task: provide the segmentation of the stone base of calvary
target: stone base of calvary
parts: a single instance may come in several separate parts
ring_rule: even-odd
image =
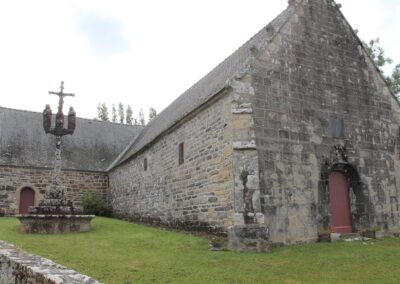
[[[61,148],[62,136],[67,135],[73,135],[76,124],[76,114],[71,106],[68,115],[68,127],[64,129],[63,99],[67,96],[74,96],[74,94],[63,93],[64,89],[63,82],[61,82],[60,92],[49,92],[49,94],[54,94],[59,96],[59,105],[54,129],[51,126],[52,113],[49,105],[47,105],[43,113],[43,125],[45,132],[56,136],[56,145],[54,167],[52,178],[52,182],[47,189],[44,199],[40,201],[38,206],[29,208],[29,214],[21,215],[16,215],[22,224],[21,231],[28,233],[35,233],[50,234],[72,232],[81,232],[90,230],[90,222],[96,216],[92,215],[83,215],[81,210],[74,207],[72,201],[66,197],[66,188],[61,181],[61,168],[62,164],[61,153]]]

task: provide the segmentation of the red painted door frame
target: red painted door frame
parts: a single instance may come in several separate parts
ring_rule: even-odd
[[[343,173],[339,172],[331,172],[329,176],[329,185],[330,201],[332,217],[332,228],[335,232],[340,233],[352,233],[352,225],[350,204],[349,189],[349,182],[347,177]]]
[[[32,189],[28,187],[26,187],[22,189],[20,193],[20,197],[19,214],[28,214],[28,210],[30,206],[34,206],[35,195],[35,191]]]

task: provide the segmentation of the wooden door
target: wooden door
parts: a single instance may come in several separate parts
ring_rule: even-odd
[[[334,231],[338,233],[352,233],[352,226],[350,205],[349,190],[349,183],[347,177],[343,173],[339,172],[332,172],[329,176],[329,184],[330,200],[332,216],[332,226]]]
[[[30,206],[34,206],[35,194],[34,190],[30,188],[27,187],[22,189],[20,195],[20,199],[19,214],[28,214],[28,210]]]

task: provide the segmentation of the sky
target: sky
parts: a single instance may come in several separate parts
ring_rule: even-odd
[[[135,117],[141,107],[147,112],[151,106],[159,112],[210,71],[268,23],[287,7],[287,0],[143,0],[137,1],[114,0],[0,0],[0,106],[41,112],[48,103],[55,113],[59,99],[48,91],[59,91],[60,82],[64,81],[65,92],[75,94],[74,98],[65,98],[64,114],[72,104],[79,117],[92,118],[97,117],[97,104],[105,102],[110,110],[112,104],[131,105]],[[379,37],[380,44],[395,63],[400,63],[400,0],[337,0],[342,6],[342,11],[353,28],[358,30],[360,38],[367,41]],[[385,70],[389,71],[395,66],[391,66]]]

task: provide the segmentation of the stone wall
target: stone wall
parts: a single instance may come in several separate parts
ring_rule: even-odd
[[[223,229],[232,224],[233,210],[233,193],[231,127],[231,98],[225,90],[224,92],[184,119],[127,162],[119,166],[110,172],[110,200],[115,214],[120,217],[149,222],[158,222],[172,226],[182,227],[190,229],[199,229],[216,230]],[[184,163],[179,165],[179,147],[180,143],[184,143]],[[144,170],[144,159],[147,159],[147,170]]]
[[[13,245],[0,241],[0,284],[11,284],[13,283],[18,284],[94,284],[101,283],[88,276],[82,275],[75,271],[62,266],[55,263],[50,260],[37,256],[25,253],[15,249]]]
[[[299,3],[295,12],[266,47],[254,51],[255,58],[251,71],[255,96],[253,101],[255,130],[260,172],[261,204],[271,236],[271,241],[288,243],[298,241],[316,240],[318,231],[328,229],[331,219],[327,175],[337,163],[348,163],[348,167],[354,170],[354,179],[350,190],[354,231],[375,227],[384,232],[399,231],[399,167],[398,148],[399,106],[361,46],[360,42],[333,2],[329,0],[309,0]]]
[[[52,170],[40,168],[28,168],[16,167],[0,166],[0,209],[3,209],[7,215],[17,214],[19,206],[19,191],[24,187],[29,187],[35,190],[36,196],[35,204],[37,203],[45,193],[46,190],[51,181]],[[72,200],[75,206],[81,206],[81,198],[86,190],[93,190],[99,192],[103,198],[106,198],[108,185],[108,177],[106,173],[77,171],[67,170],[69,171],[63,171],[62,181],[68,188],[67,193],[68,197]]]

